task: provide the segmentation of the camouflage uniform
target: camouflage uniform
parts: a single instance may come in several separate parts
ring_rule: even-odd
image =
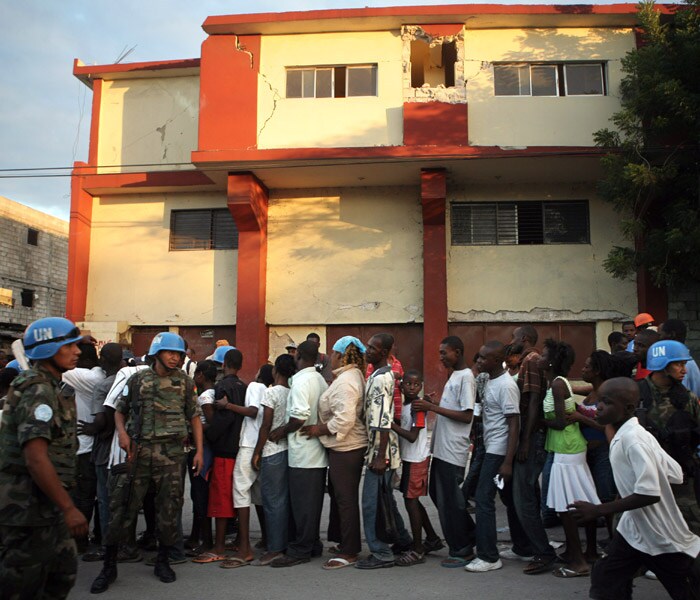
[[[77,445],[74,398],[61,393],[61,382],[40,366],[23,372],[14,381],[7,398],[0,433],[0,596],[3,600],[33,598],[65,598],[74,584],[77,571],[77,550],[60,510],[35,484],[28,470],[22,451],[23,444],[37,438],[48,440],[48,455],[59,478],[66,489],[71,489],[75,479]]]
[[[177,540],[177,520],[183,497],[183,480],[181,470],[184,458],[183,442],[187,436],[187,425],[190,419],[201,414],[196,404],[193,382],[180,369],[160,378],[153,369],[145,369],[130,377],[116,410],[127,416],[127,431],[138,448],[131,468],[133,479],[129,493],[126,476],[110,477],[110,519],[106,542],[108,546],[119,544],[138,516],[138,511],[150,486],[155,490],[156,517],[159,540],[162,546],[173,546]],[[141,432],[136,431],[137,412],[140,411]]]
[[[641,386],[647,386],[651,394],[652,402],[645,415],[647,423],[645,425],[658,437],[657,432],[663,432],[671,418],[677,410],[672,403],[668,396],[667,391],[656,387],[650,376],[639,383],[643,399],[646,391]],[[690,480],[681,485],[673,485],[672,487],[675,499],[690,530],[697,535],[700,535],[700,510],[693,486],[694,481]],[[688,412],[696,425],[700,425],[700,406],[697,396],[692,392],[688,391],[689,400],[684,410]],[[669,450],[663,440],[659,440],[663,448]]]

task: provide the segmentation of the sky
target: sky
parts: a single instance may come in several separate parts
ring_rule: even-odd
[[[87,161],[92,92],[72,75],[73,58],[78,58],[87,64],[111,64],[127,50],[134,48],[122,62],[136,62],[200,57],[200,44],[206,38],[201,26],[207,16],[240,13],[410,5],[465,4],[470,2],[443,0],[415,0],[411,2],[360,0],[287,0],[283,1],[251,0],[0,0],[0,161],[0,195],[64,219],[68,219],[70,203],[70,166],[77,160]],[[573,4],[577,2],[552,0],[500,2],[506,4]],[[44,177],[46,171],[25,171],[61,167],[51,172],[61,177]],[[614,0],[593,1],[588,4],[612,4]]]

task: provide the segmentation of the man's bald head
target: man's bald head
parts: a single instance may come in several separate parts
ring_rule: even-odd
[[[619,426],[634,415],[639,403],[639,389],[638,384],[629,378],[617,377],[605,381],[600,387],[598,391],[598,405],[597,420],[600,424],[607,425]]]

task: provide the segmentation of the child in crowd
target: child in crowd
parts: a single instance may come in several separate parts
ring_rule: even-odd
[[[567,417],[577,410],[570,383],[566,378],[575,359],[574,351],[568,343],[547,339],[538,365],[544,372],[549,384],[543,403],[544,423],[547,427],[546,450],[554,454],[547,496],[547,505],[558,513],[563,526],[566,540],[566,552],[560,556],[567,564],[552,572],[555,576],[563,578],[586,576],[590,574],[590,568],[582,552],[577,526],[568,510],[569,503],[579,500],[600,504],[591,473],[586,460],[586,441],[580,431],[579,422],[568,422]],[[587,535],[591,536],[595,527],[594,523],[587,525]]]
[[[208,516],[215,519],[215,535],[214,546],[193,559],[195,563],[208,563],[224,561],[226,531],[228,520],[236,517],[233,502],[233,473],[240,442],[240,433],[244,416],[252,414],[252,409],[245,407],[246,384],[241,381],[237,374],[242,367],[243,357],[241,352],[235,348],[227,351],[223,359],[223,377],[215,387],[216,408],[205,432],[205,437],[210,445],[213,455],[209,484]]]
[[[622,513],[613,538],[606,549],[607,555],[595,563],[591,577],[590,598],[597,600],[628,600],[632,598],[633,578],[641,567],[653,571],[674,600],[686,600],[697,598],[698,582],[692,573],[693,564],[700,552],[700,539],[689,530],[675,501],[671,485],[683,483],[683,469],[662,448],[652,434],[644,429],[634,415],[639,403],[639,390],[637,385],[628,378],[613,378],[603,383],[598,390],[598,422],[603,425],[611,425],[615,431],[610,447],[610,460],[620,499],[597,505],[578,500],[570,505],[571,513],[578,521],[587,521],[617,513]]]
[[[245,401],[246,407],[251,412],[244,417],[241,432],[240,445],[234,469],[234,507],[238,515],[238,523],[237,550],[236,554],[221,564],[221,568],[234,568],[247,565],[254,559],[253,553],[250,543],[250,505],[255,504],[264,538],[264,517],[262,513],[262,501],[259,488],[258,473],[252,466],[252,460],[255,446],[258,440],[260,425],[262,421],[263,413],[260,406],[266,390],[273,382],[272,365],[264,364],[260,368],[256,376],[256,380],[247,386]]]
[[[295,372],[294,355],[285,354],[277,357],[272,371],[273,385],[267,388],[260,404],[262,408],[262,420],[252,458],[252,468],[261,472],[259,477],[266,528],[266,553],[251,563],[255,566],[267,566],[277,557],[283,555],[287,547],[289,534],[290,508],[288,481],[288,447],[286,435],[277,442],[268,441],[269,432],[285,425],[287,421],[286,413],[289,391],[289,380]]]
[[[427,495],[430,452],[426,424],[426,411],[416,411],[411,408],[412,401],[418,399],[423,383],[422,375],[416,370],[411,369],[404,374],[401,385],[403,404],[400,427],[393,423],[392,428],[399,436],[400,452],[402,463],[402,474],[400,488],[404,496],[405,507],[409,516],[413,539],[413,549],[405,552],[394,561],[397,566],[411,566],[425,562],[425,554],[445,547],[432,526],[425,509],[420,501],[420,497]],[[426,534],[426,540],[424,545],[421,536],[424,529]]]
[[[207,512],[209,493],[209,485],[208,478],[213,458],[211,448],[204,438],[204,464],[198,476],[192,475],[192,451],[188,457],[188,472],[190,476],[191,489],[190,491],[193,508],[193,523],[190,538],[190,544],[195,553],[201,539],[203,548],[209,548],[213,546],[211,518],[207,517]],[[215,383],[217,375],[217,366],[214,362],[206,360],[195,365],[194,380],[198,391],[197,403],[202,412],[200,417],[205,431],[213,417],[215,409]]]

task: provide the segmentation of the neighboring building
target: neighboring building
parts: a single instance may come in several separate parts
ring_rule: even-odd
[[[68,241],[69,225],[67,221],[43,213],[0,196],[0,243],[3,258],[0,264],[0,346],[7,352],[12,341],[22,335],[27,325],[38,318],[65,314],[66,284],[68,269]]]
[[[429,387],[440,385],[436,346],[449,332],[462,335],[471,357],[485,338],[508,339],[516,323],[538,323],[541,336],[564,337],[578,350],[578,366],[620,321],[650,302],[648,286],[614,280],[602,267],[609,249],[622,242],[615,213],[596,194],[600,155],[592,133],[606,126],[619,105],[622,57],[636,46],[637,5],[565,6],[476,5],[376,8],[208,17],[203,26],[207,36],[199,59],[95,66],[74,62],[74,75],[94,89],[89,162],[76,164],[73,177],[67,314],[99,338],[132,341],[138,353],[157,329],[176,328],[196,347],[209,348],[222,336],[244,350],[248,378],[262,363],[314,329],[328,342],[349,331],[365,338],[378,329],[394,332],[403,364],[425,368]]]

